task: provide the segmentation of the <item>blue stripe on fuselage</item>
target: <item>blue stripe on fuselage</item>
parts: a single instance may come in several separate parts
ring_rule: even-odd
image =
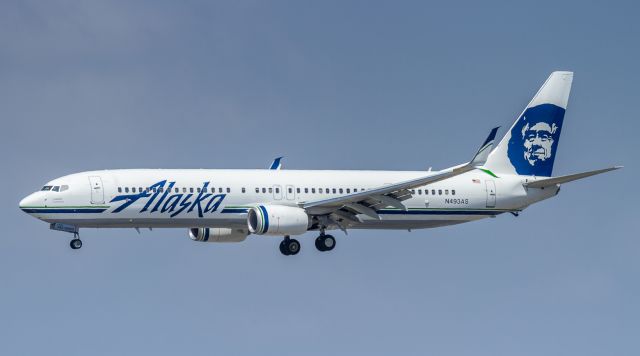
[[[101,213],[107,210],[106,208],[89,208],[67,209],[45,208],[23,208],[22,210],[27,213],[43,213],[41,214],[50,213]]]

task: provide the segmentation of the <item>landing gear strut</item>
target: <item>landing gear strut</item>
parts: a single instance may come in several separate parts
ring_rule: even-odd
[[[70,242],[70,247],[75,250],[78,249],[80,249],[82,246],[82,242],[79,237],[79,235],[76,231],[76,233],[74,233],[74,237]]]
[[[325,251],[329,251],[333,250],[336,244],[335,238],[331,235],[325,235],[323,231],[318,238],[317,236],[315,241],[315,245],[318,250],[323,252]]]
[[[300,244],[296,239],[292,239],[288,236],[285,236],[279,247],[280,248],[280,252],[284,255],[295,255],[299,252],[301,248]]]

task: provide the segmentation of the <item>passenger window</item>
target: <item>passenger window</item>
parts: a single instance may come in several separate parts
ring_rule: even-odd
[[[355,194],[358,190],[356,189],[358,188],[355,188],[353,190]]]
[[[351,193],[350,192],[350,188],[347,188],[346,191],[347,194]]]
[[[125,187],[125,193],[129,193],[129,188],[127,187]]]
[[[324,193],[323,192],[323,188],[318,188],[319,195],[320,194]]]
[[[445,191],[445,195],[448,195],[449,194],[449,190],[447,188]]]
[[[438,195],[442,195],[442,191],[440,188],[438,191]]]
[[[333,194],[336,194],[336,188],[333,188],[332,190]]]
[[[411,194],[416,194],[416,191],[413,189],[410,190]]]
[[[262,188],[262,192],[263,194],[266,193],[266,188]]]
[[[435,189],[432,189],[431,191],[432,195],[436,195],[436,193]]]
[[[175,188],[175,193],[179,193],[179,188]]]
[[[257,186],[255,189],[256,194],[257,192],[258,194],[260,190]]]
[[[118,187],[118,193],[122,193],[122,188],[120,187]]]
[[[186,193],[187,192],[187,188],[185,187],[183,187],[183,193]]]
[[[269,193],[273,193],[273,188],[269,187],[268,190]]]
[[[141,194],[143,192],[143,188],[139,187],[138,190]]]
[[[296,188],[297,193],[300,194],[301,191],[300,188]]]
[[[246,191],[246,190],[243,186],[241,189],[242,194],[243,193],[247,192]]]
[[[428,195],[429,194],[429,190],[427,189],[425,189],[425,195]]]
[[[280,192],[280,188],[276,187],[278,188],[275,188],[275,192],[279,194]]]
[[[343,193],[343,189],[341,188],[339,188],[339,193],[342,194]]]
[[[221,187],[219,187],[218,190],[219,193],[222,193],[223,192],[223,188]]]
[[[191,186],[191,188],[189,188],[189,192],[192,193],[194,192],[194,190]]]
[[[198,194],[199,193],[201,192],[201,188],[198,187],[197,190]]]
[[[309,192],[309,189],[308,188],[304,188],[304,192],[307,193]]]
[[[231,191],[229,187],[227,187],[226,190],[227,193],[230,193]]]
[[[422,195],[422,190],[420,189],[418,189],[418,195]]]
[[[455,195],[455,190],[451,190],[451,194],[454,195]]]

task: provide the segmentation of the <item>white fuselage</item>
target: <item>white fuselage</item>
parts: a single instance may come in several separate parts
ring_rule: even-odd
[[[425,171],[241,170],[194,170],[136,169],[94,171],[68,175],[47,183],[48,190],[38,191],[25,198],[20,204],[22,210],[46,222],[69,224],[78,227],[126,227],[175,228],[212,227],[247,228],[247,209],[259,205],[298,206],[299,203],[337,197],[423,176]],[[480,170],[474,170],[455,177],[414,189],[411,198],[403,201],[406,210],[389,207],[378,209],[379,220],[361,214],[362,223],[352,227],[364,229],[411,229],[435,227],[461,223],[494,216],[506,212],[517,212],[531,204],[555,195],[559,189],[525,189],[522,184],[531,177],[512,175],[492,176]],[[323,211],[311,211],[322,215]]]

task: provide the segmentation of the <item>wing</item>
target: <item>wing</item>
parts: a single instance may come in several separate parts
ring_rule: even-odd
[[[305,209],[311,215],[325,215],[325,218],[334,223],[344,230],[350,225],[361,222],[357,215],[362,214],[377,219],[381,219],[375,210],[388,206],[406,210],[406,206],[401,202],[411,198],[411,189],[435,183],[467,172],[482,166],[490,153],[499,127],[495,127],[491,132],[471,161],[467,163],[452,167],[444,170],[432,172],[422,177],[359,192],[328,199],[298,203],[300,207]]]

